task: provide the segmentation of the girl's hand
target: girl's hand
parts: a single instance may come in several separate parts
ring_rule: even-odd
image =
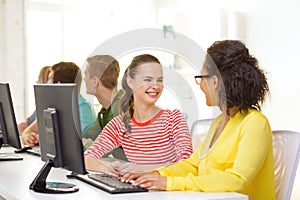
[[[138,170],[142,170],[140,172],[143,172],[142,171],[143,166],[138,164],[135,164],[130,162],[122,163],[118,161],[116,161],[112,163],[112,165],[114,168],[114,169],[118,171],[120,177],[121,176],[122,176],[126,174],[126,173],[133,172],[138,172],[140,171]]]
[[[31,132],[27,133],[27,131],[25,134],[25,132],[21,135],[21,139],[23,144],[31,147],[34,146],[39,143],[39,138],[38,134],[34,133],[36,132]]]
[[[100,161],[100,160],[88,155],[86,156],[84,156],[86,169],[92,171],[102,172],[110,175],[118,177],[119,176],[118,171],[116,171],[110,162],[104,161]]]
[[[138,186],[145,188],[151,189],[162,190],[166,190],[167,184],[167,177],[162,176],[157,172],[147,172],[145,173],[128,173],[126,174],[122,177],[119,179],[123,182],[131,182],[133,185]]]

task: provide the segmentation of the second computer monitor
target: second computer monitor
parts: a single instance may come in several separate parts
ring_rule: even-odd
[[[9,84],[7,83],[0,83],[0,136],[2,136],[3,142],[5,144],[7,144],[15,148],[20,149],[21,147],[20,139],[19,138],[19,134],[15,117],[14,109],[11,96]]]
[[[55,156],[54,161],[54,167],[61,167],[74,172],[82,174],[86,173],[84,164],[83,151],[83,147],[81,138],[82,132],[81,133],[80,118],[78,104],[78,93],[76,84],[38,84],[34,86],[36,104],[37,118],[39,134],[39,139],[41,150],[41,154],[42,160],[46,162],[53,156]],[[53,146],[53,140],[55,139],[57,143]],[[50,135],[53,130],[54,135]],[[58,135],[54,134],[59,133]]]

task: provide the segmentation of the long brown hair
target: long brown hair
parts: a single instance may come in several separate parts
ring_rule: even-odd
[[[159,60],[155,57],[149,54],[142,54],[144,55],[139,55],[133,58],[132,62],[130,64],[125,71],[122,80],[122,87],[125,92],[120,101],[121,103],[121,113],[126,130],[126,133],[129,133],[131,129],[129,122],[133,115],[134,110],[133,105],[134,107],[134,101],[133,92],[131,88],[129,86],[127,82],[127,77],[129,77],[133,80],[135,78],[138,71],[138,66],[147,63],[156,63],[160,64]]]
[[[51,66],[44,66],[41,70],[40,68],[39,77],[38,75],[38,80],[42,82],[40,83],[47,83],[49,74],[51,71]]]

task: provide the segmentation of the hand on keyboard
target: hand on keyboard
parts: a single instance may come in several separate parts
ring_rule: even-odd
[[[97,169],[99,170],[95,170],[95,171],[99,171],[112,176],[118,177],[119,175],[119,174],[118,170],[115,169],[111,162],[100,160],[102,161],[98,160],[98,161],[102,164],[98,166],[101,166],[101,170]]]
[[[110,193],[120,193],[139,192],[144,192],[148,191],[147,189],[139,187],[140,186],[135,186],[130,183],[126,183],[122,182],[117,178],[113,176],[107,174],[101,173],[91,173],[93,174],[89,174],[88,177],[100,183],[98,184],[100,185],[94,185]]]
[[[135,172],[139,170],[141,167],[142,169],[142,165],[135,164],[130,162],[122,163],[118,161],[115,161],[111,163],[112,167],[118,172],[119,176],[122,176],[127,173],[131,172]]]
[[[104,160],[95,158],[95,157],[88,155],[86,156],[84,156],[86,170],[92,171],[101,172],[108,174],[113,175],[117,177],[119,176],[118,171],[115,170],[111,164],[111,162]]]
[[[129,173],[124,175],[120,180],[123,182],[128,183],[134,180],[133,186],[134,185],[139,186],[144,188],[160,190],[166,190],[167,184],[167,177],[163,176],[162,176],[157,172],[146,172],[142,173]]]

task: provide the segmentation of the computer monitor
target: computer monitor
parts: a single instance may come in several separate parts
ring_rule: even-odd
[[[18,130],[15,117],[14,109],[11,96],[10,90],[9,83],[0,83],[0,148],[1,148],[3,144],[19,149],[21,148],[21,144]],[[4,161],[11,160],[19,160],[23,159],[22,157],[14,154],[9,153],[1,153],[0,158],[1,161],[6,160]]]
[[[81,129],[78,102],[78,90],[76,84],[36,84],[34,87],[36,106],[39,137],[39,142],[41,150],[41,159],[46,162],[44,166],[31,184],[29,188],[37,192],[50,193],[54,193],[73,192],[78,191],[78,187],[72,184],[51,182],[53,183],[46,182],[47,175],[52,167],[63,168],[79,174],[86,174],[83,153],[83,147],[81,137],[82,134]]]

